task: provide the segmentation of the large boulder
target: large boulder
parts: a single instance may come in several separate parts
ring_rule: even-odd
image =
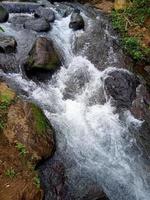
[[[80,14],[79,12],[73,12],[71,16],[71,20],[69,24],[69,28],[70,28],[76,31],[77,30],[84,29],[84,22],[83,18]]]
[[[52,128],[49,124],[48,121],[41,110],[35,105],[31,103],[25,102],[19,99],[16,103],[11,105],[8,111],[7,120],[7,125],[5,129],[4,130],[4,134],[8,140],[10,144],[23,144],[25,147],[27,152],[31,155],[33,160],[36,162],[44,158],[46,158],[52,155],[54,148],[54,140],[53,136],[54,132]]]
[[[39,69],[51,71],[52,72],[56,70],[60,65],[60,61],[58,56],[54,48],[52,41],[49,40],[43,37],[39,37],[35,42],[35,43],[29,54],[29,56],[26,63],[25,64],[25,69],[26,71],[39,70]]]
[[[35,12],[34,16],[38,18],[42,18],[40,17],[44,18],[49,22],[54,22],[55,18],[55,14],[54,14],[53,10],[52,10],[49,8],[47,8],[39,7]]]
[[[9,14],[7,10],[2,6],[0,6],[0,23],[3,23],[7,21],[9,17]]]
[[[37,106],[33,104],[20,99],[16,96],[15,92],[10,89],[5,83],[0,82],[0,194],[1,200],[22,200],[20,199],[29,200],[43,200],[43,192],[40,186],[40,180],[34,166],[43,158],[46,158],[52,155],[54,148],[54,142],[53,135],[54,131],[42,112]]]
[[[49,23],[43,18],[38,18],[40,19],[31,19],[27,20],[24,24],[24,28],[27,29],[33,30],[39,32],[45,32],[50,30],[50,28],[51,28]]]
[[[133,74],[125,70],[112,70],[108,72],[107,72],[106,76],[104,79],[104,86],[107,96],[112,99],[111,100],[113,104],[114,105],[118,108],[127,108],[127,109],[131,107],[132,103],[136,96],[136,89],[139,83],[139,82],[136,76]]]
[[[4,8],[7,9],[8,12],[11,13],[33,13],[37,8],[41,6],[41,4],[39,3],[35,3],[32,1],[29,2],[24,0],[19,2],[20,1],[16,1],[16,0],[14,1],[4,1],[1,3]]]
[[[29,20],[32,19],[29,15],[15,15],[9,19],[8,22],[11,23],[16,26],[16,25],[20,25],[18,26],[23,27],[24,23]]]
[[[15,52],[17,44],[17,43],[14,37],[10,36],[7,36],[0,34],[0,53],[10,53]]]

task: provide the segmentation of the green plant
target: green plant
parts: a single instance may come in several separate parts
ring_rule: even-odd
[[[38,175],[36,175],[33,180],[34,182],[34,184],[39,190],[40,186],[40,179]]]
[[[12,168],[8,169],[5,171],[5,176],[9,177],[10,178],[14,178],[16,175],[16,173],[14,169]]]
[[[40,135],[44,134],[46,131],[48,124],[46,117],[45,118],[44,114],[41,109],[39,109],[36,105],[32,104],[32,109],[35,121],[35,125],[37,133]]]
[[[144,58],[144,55],[141,48],[139,41],[138,42],[137,38],[133,37],[126,37],[122,39],[124,47],[124,49],[134,58],[132,59],[139,60],[140,60]]]
[[[148,58],[150,53],[150,48],[143,46],[142,42],[141,41],[141,36],[132,37],[128,35],[128,31],[130,27],[132,31],[132,28],[137,27],[140,29],[144,24],[145,20],[149,17],[150,17],[150,1],[148,0],[132,0],[132,2],[131,6],[123,10],[116,11],[112,11],[112,23],[113,27],[121,33],[122,40],[122,44],[125,51],[135,60],[144,60]]]
[[[4,30],[0,25],[0,32],[4,32]]]
[[[22,143],[18,142],[16,144],[16,148],[18,149],[20,156],[25,156],[28,152],[26,149],[26,148]]]

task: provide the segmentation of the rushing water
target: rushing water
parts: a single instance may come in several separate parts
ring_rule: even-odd
[[[56,48],[58,48],[63,58],[63,64],[60,70],[55,73],[51,79],[45,83],[36,83],[25,78],[22,72],[16,73],[0,74],[27,93],[28,98],[35,102],[41,107],[56,130],[57,154],[62,154],[66,161],[72,159],[75,163],[75,167],[68,169],[69,185],[77,192],[75,199],[81,200],[79,184],[77,189],[75,178],[80,174],[82,170],[87,172],[87,176],[97,181],[98,185],[102,186],[110,200],[150,200],[150,187],[148,183],[149,174],[146,171],[142,162],[140,149],[136,145],[136,141],[133,134],[138,134],[138,130],[142,122],[134,118],[128,110],[122,111],[121,116],[111,104],[111,101],[106,94],[104,88],[104,79],[108,76],[108,72],[115,70],[129,72],[123,69],[117,69],[113,67],[117,57],[113,51],[113,47],[110,47],[107,62],[109,67],[103,71],[99,71],[84,55],[84,48],[81,55],[76,55],[73,50],[75,39],[83,35],[85,31],[80,31],[74,32],[68,28],[70,16],[63,18],[60,17],[54,22],[52,31],[45,36],[51,37],[55,43]],[[12,29],[8,24],[1,25],[5,28],[7,34],[11,34],[18,38],[20,33]],[[106,37],[112,37],[106,27],[105,31]],[[85,15],[85,19],[90,26],[91,20]],[[85,51],[87,44],[85,44]]]

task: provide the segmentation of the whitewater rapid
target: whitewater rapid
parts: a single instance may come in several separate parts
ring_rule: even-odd
[[[45,83],[36,83],[24,77],[22,72],[18,73],[11,73],[5,74],[1,71],[1,75],[10,81],[27,94],[26,98],[37,103],[42,108],[48,119],[49,119],[56,131],[57,149],[64,154],[67,158],[71,158],[75,160],[77,164],[76,171],[78,174],[78,170],[84,169],[88,170],[89,174],[96,179],[103,188],[110,200],[150,200],[150,187],[147,180],[148,174],[144,170],[142,165],[140,162],[140,150],[137,149],[136,153],[132,153],[132,146],[136,146],[136,140],[131,136],[130,129],[132,126],[136,132],[143,122],[134,118],[128,110],[124,111],[122,114],[124,120],[121,120],[119,115],[116,111],[116,108],[111,105],[111,100],[106,94],[104,88],[104,81],[110,71],[117,70],[123,70],[127,73],[131,73],[123,69],[117,69],[111,66],[111,62],[117,59],[111,47],[108,60],[110,65],[109,67],[103,71],[99,71],[86,57],[73,54],[72,47],[74,44],[74,37],[84,34],[84,31],[73,32],[69,27],[70,16],[63,18],[59,18],[54,22],[52,31],[49,33],[48,37],[52,38],[55,43],[56,48],[61,49],[61,55],[63,58],[63,63],[59,71],[54,74],[50,80]],[[19,37],[19,32],[10,31],[10,27],[6,28],[7,24],[2,28],[6,29],[6,34],[9,33],[15,36]],[[90,19],[86,18],[89,24],[92,23]],[[108,37],[108,30],[105,31]]]

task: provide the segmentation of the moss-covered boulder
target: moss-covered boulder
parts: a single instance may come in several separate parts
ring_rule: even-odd
[[[7,21],[9,17],[9,14],[7,10],[2,6],[0,6],[0,23],[3,23]]]
[[[59,68],[60,64],[60,60],[57,53],[54,48],[53,43],[52,41],[47,39],[43,37],[39,37],[35,42],[35,43],[33,47],[29,53],[29,56],[26,63],[25,64],[25,69],[26,71],[39,70],[47,70],[52,72]]]
[[[35,169],[36,164],[43,158],[51,156],[54,150],[54,142],[53,135],[54,131],[41,110],[35,104],[27,102],[21,99],[16,95],[14,91],[9,88],[4,82],[0,82],[0,199],[3,200],[43,200],[43,191],[40,186],[40,180],[37,172]]]

